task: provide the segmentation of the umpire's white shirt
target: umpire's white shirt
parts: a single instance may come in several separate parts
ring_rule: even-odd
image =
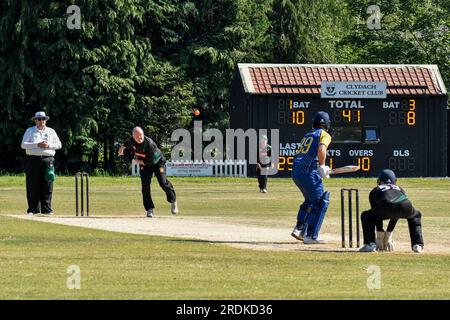
[[[35,126],[27,129],[24,135],[22,140],[21,147],[26,150],[26,155],[45,156],[55,156],[55,150],[59,150],[62,146],[61,142],[55,131],[47,126],[44,130],[40,130]],[[48,143],[49,147],[47,148],[42,148],[38,147],[38,143],[44,142],[44,141]]]

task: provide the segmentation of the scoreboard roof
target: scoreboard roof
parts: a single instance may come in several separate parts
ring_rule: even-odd
[[[398,95],[447,95],[446,89],[437,65],[412,65],[352,64],[237,64],[246,94],[320,94],[321,81],[337,81],[376,82],[387,81],[387,94]]]

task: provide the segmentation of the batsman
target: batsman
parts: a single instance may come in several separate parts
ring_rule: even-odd
[[[328,132],[331,122],[328,113],[321,111],[313,117],[313,128],[305,135],[301,141],[293,162],[293,166],[292,177],[295,183],[300,190],[305,200],[300,206],[297,217],[297,223],[291,235],[305,244],[320,244],[326,242],[318,238],[319,232],[329,204],[330,194],[328,191],[324,192],[322,178],[329,178],[330,168],[325,163],[328,147],[331,142],[331,137]]]

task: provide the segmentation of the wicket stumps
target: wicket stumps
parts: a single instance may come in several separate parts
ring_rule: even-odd
[[[83,215],[84,217],[84,181],[85,179],[86,203],[86,216],[89,216],[89,174],[85,172],[77,172],[75,175],[75,181],[76,203],[76,217],[77,215],[78,217],[80,212],[82,217]],[[78,180],[80,177],[80,183],[81,189],[80,187],[81,207],[81,211],[79,212],[79,195]]]
[[[349,226],[349,247],[352,248],[353,246],[353,228],[352,207],[353,209],[352,202],[352,194],[355,193],[356,213],[356,231],[357,247],[360,247],[360,233],[359,210],[359,190],[354,188],[342,188],[341,191],[341,230],[342,244],[342,248],[346,248],[345,231],[345,191],[348,195],[348,204]]]

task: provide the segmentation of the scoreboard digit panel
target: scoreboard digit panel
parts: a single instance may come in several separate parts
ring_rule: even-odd
[[[320,97],[308,96],[279,97],[273,96],[268,110],[269,128],[280,130],[279,175],[283,176],[290,175],[294,155],[304,134],[311,129],[313,115],[319,111],[326,111],[330,116],[332,142],[328,150],[327,163],[331,168],[352,164],[359,165],[362,170],[345,176],[376,176],[383,168],[389,168],[393,170],[400,176],[410,176],[427,175],[427,135],[428,125],[426,109],[426,102],[423,98],[411,97],[389,97],[385,99],[321,99]]]

